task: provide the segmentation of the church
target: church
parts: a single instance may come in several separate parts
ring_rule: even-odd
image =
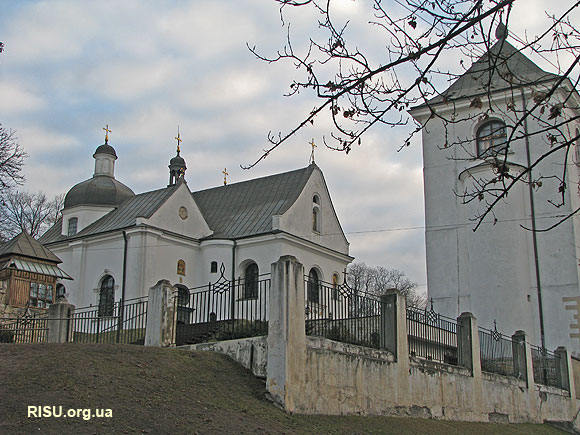
[[[349,254],[349,245],[334,209],[322,171],[314,162],[305,168],[231,184],[192,192],[185,178],[187,165],[180,153],[181,138],[177,137],[177,154],[169,161],[168,186],[138,194],[115,178],[116,150],[109,144],[108,131],[104,143],[94,151],[94,173],[92,177],[73,186],[66,195],[61,219],[40,238],[40,242],[62,260],[61,268],[74,280],[63,282],[69,301],[78,307],[97,306],[104,314],[113,303],[148,295],[148,289],[164,278],[181,289],[205,285],[224,277],[229,280],[244,279],[248,282],[255,282],[258,276],[270,272],[271,264],[284,255],[294,255],[303,265],[311,281],[340,282],[346,267],[353,259]]]
[[[495,44],[444,92],[409,112],[422,127],[428,293],[436,311],[453,318],[464,312],[472,312],[481,326],[510,335],[521,329],[528,334],[530,342],[551,349],[564,345],[575,354],[580,354],[579,302],[580,221],[577,215],[567,219],[579,206],[580,145],[577,139],[580,126],[578,119],[579,97],[570,81],[541,69],[507,41],[507,29],[499,25]],[[499,194],[502,181],[509,183],[520,174],[524,174],[505,197],[499,199],[493,210],[475,231],[476,220]],[[550,134],[558,138],[558,143],[569,144],[556,151],[550,142]],[[531,178],[525,171],[530,165],[546,154],[533,169]],[[561,114],[553,116],[553,107],[563,107]],[[570,127],[564,130],[556,127],[561,123]],[[521,121],[526,110],[531,113]]]

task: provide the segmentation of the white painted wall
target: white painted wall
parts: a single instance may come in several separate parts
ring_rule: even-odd
[[[481,123],[476,115],[473,120],[449,125],[447,132],[439,118],[428,119],[428,111],[415,111],[411,114],[424,126],[422,135],[423,143],[428,296],[434,298],[434,309],[453,318],[463,311],[472,311],[481,326],[490,327],[496,319],[501,332],[512,334],[517,328],[528,331],[531,341],[540,344],[538,302],[531,233],[519,225],[530,226],[530,204],[528,187],[523,185],[512,191],[506,201],[499,203],[495,211],[498,222],[495,226],[488,222],[473,233],[474,224],[470,220],[486,205],[477,201],[467,205],[461,203],[461,199],[453,192],[463,192],[475,177],[490,175],[490,167],[477,167],[485,163],[482,159],[469,160],[469,152],[475,155],[475,142],[446,148],[445,144],[474,137]],[[546,344],[551,350],[562,344],[575,352],[580,352],[579,340],[569,336],[574,332],[569,325],[578,322],[574,318],[575,311],[564,309],[563,297],[580,297],[578,273],[579,244],[578,219],[574,218],[550,232],[538,234],[539,255]],[[545,228],[578,206],[577,192],[578,170],[569,170],[567,201],[563,207],[556,208],[546,202],[558,187],[556,180],[545,180],[542,187],[533,192],[538,228]],[[513,115],[505,109],[506,99],[514,96],[498,94],[493,102],[496,116],[509,125],[514,125]],[[552,174],[561,168],[562,154],[556,154],[538,166],[534,174]],[[548,149],[544,134],[531,137],[530,144],[532,161]],[[512,146],[514,152],[508,156],[510,162],[526,165],[525,142],[521,139]],[[460,117],[479,114],[467,102],[457,102],[455,109]],[[530,118],[527,129],[532,133],[541,127]],[[515,94],[515,104],[522,108],[522,99]],[[450,116],[452,107],[437,109]],[[531,102],[531,90],[526,90],[527,105]]]

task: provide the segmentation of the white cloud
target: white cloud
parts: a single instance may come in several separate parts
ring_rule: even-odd
[[[21,112],[30,112],[44,108],[46,104],[44,100],[33,92],[23,88],[22,86],[14,82],[2,81],[4,82],[0,82],[0,113],[8,113],[13,114]]]

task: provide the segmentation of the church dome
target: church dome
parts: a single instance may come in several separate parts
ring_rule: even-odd
[[[116,152],[114,148],[107,143],[104,144],[99,146],[96,150],[93,156],[99,154],[109,154],[115,157],[115,160],[117,157]]]
[[[104,175],[99,175],[79,183],[69,190],[65,197],[64,208],[68,208],[80,205],[86,205],[109,206],[113,207],[117,206],[126,199],[135,195],[133,191],[128,187],[114,178]]]
[[[173,166],[183,167],[186,168],[186,164],[184,159],[178,154],[170,160],[170,165]]]

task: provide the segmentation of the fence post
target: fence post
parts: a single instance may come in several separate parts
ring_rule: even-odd
[[[476,318],[469,312],[463,312],[457,319],[457,335],[458,357],[458,365],[470,369],[473,377],[481,377],[481,362],[479,336],[477,322]]]
[[[573,375],[571,363],[569,354],[566,347],[560,346],[555,350],[555,354],[558,362],[558,366],[556,367],[557,373],[559,376],[559,381],[561,388],[567,390],[570,394],[571,399],[576,397],[575,386],[573,382]]]
[[[406,317],[406,302],[405,298],[398,289],[388,289],[386,293],[381,296],[381,347],[388,350],[393,353],[396,361],[403,360],[408,360],[408,343]]]
[[[291,412],[295,411],[302,391],[302,386],[304,382],[306,353],[305,314],[304,269],[302,264],[293,256],[282,256],[279,260],[271,265],[271,284],[269,306],[268,346],[267,365],[267,387],[268,391],[276,401],[283,405],[284,409]]]
[[[65,343],[69,341],[72,335],[70,331],[69,325],[75,309],[74,305],[70,304],[66,298],[60,298],[55,303],[50,305],[48,311],[48,334],[47,341],[50,343]]]
[[[514,363],[514,372],[519,375],[520,379],[526,380],[528,390],[533,390],[535,386],[531,348],[526,332],[518,329],[512,336],[512,348]]]
[[[149,289],[147,321],[145,339],[145,346],[152,346],[165,347],[175,345],[176,319],[177,312],[174,299],[177,294],[177,289],[167,280],[160,280],[157,284]]]

